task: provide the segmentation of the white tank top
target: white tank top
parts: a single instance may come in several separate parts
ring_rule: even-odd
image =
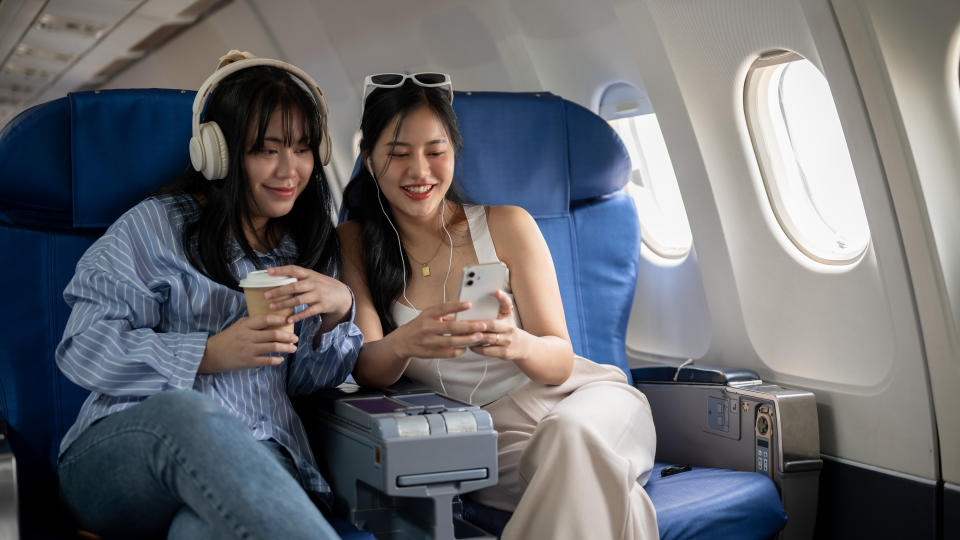
[[[411,379],[462,401],[478,405],[487,405],[530,380],[512,361],[486,356],[468,350],[457,358],[426,359],[413,357],[404,374]],[[485,207],[478,205],[463,205],[478,263],[500,262],[487,225]],[[405,324],[418,316],[420,311],[395,301],[392,306],[392,314],[398,326]],[[514,313],[518,328],[520,324],[514,303]],[[508,296],[513,301],[508,277]]]

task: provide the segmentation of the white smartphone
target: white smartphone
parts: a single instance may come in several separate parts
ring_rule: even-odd
[[[500,262],[467,266],[463,268],[460,286],[459,301],[468,301],[472,304],[470,309],[457,313],[457,320],[485,320],[496,319],[499,313],[499,302],[494,293],[498,290],[506,290],[508,283],[508,270],[505,264]]]

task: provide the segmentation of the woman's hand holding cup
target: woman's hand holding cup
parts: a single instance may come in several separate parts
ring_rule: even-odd
[[[323,315],[321,333],[327,331],[347,318],[350,312],[353,300],[350,290],[340,281],[315,271],[294,265],[287,265],[268,269],[269,276],[295,278],[296,282],[283,285],[267,291],[264,296],[269,303],[270,311],[291,310],[299,305],[306,305],[305,309],[286,317],[286,324],[292,324],[316,315]]]
[[[251,368],[255,367],[279,365],[284,361],[283,353],[296,353],[298,338],[294,333],[283,330],[284,316],[272,314],[241,318],[223,331],[208,338],[205,350],[197,373],[211,373]]]

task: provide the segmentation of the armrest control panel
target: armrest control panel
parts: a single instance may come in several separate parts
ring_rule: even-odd
[[[812,392],[791,389],[763,382],[756,374],[747,370],[723,370],[714,368],[658,366],[651,371],[646,368],[634,369],[635,385],[648,397],[657,431],[657,460],[699,466],[754,471],[769,477],[778,486],[790,520],[779,538],[812,538],[815,520],[819,473],[822,467],[816,399]]]
[[[360,528],[386,539],[417,538],[492,538],[483,531],[453,515],[453,505],[458,495],[496,484],[498,479],[497,436],[489,413],[479,408],[430,391],[418,390],[385,393],[360,391],[357,387],[343,386],[346,390],[323,391],[297,403],[319,462],[327,464],[324,476],[331,483],[335,497],[335,510]]]

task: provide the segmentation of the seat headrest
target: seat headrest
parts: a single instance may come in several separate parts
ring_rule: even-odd
[[[189,163],[190,117],[194,91],[151,89],[133,89],[72,93],[66,97],[36,106],[21,113],[0,132],[0,214],[0,222],[13,226],[44,230],[62,230],[106,227],[139,200],[180,175]]]
[[[520,204],[536,217],[566,213],[573,202],[605,196],[622,188],[628,180],[631,166],[628,153],[617,135],[603,119],[587,109],[550,93],[456,92],[454,103],[464,141],[464,149],[457,163],[457,174],[466,196],[483,204]],[[481,180],[464,178],[464,174],[474,175]]]

